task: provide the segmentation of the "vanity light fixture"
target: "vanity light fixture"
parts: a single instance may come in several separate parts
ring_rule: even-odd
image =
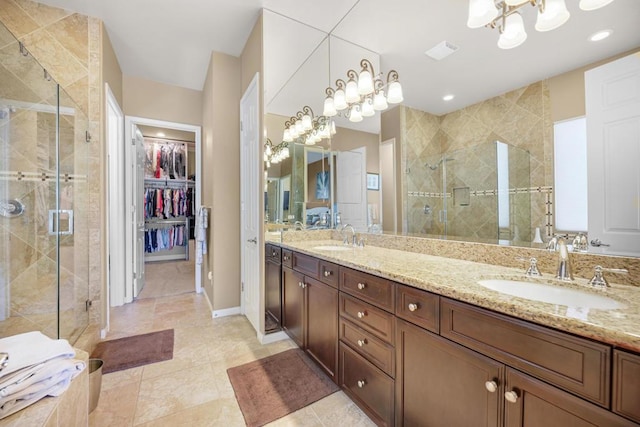
[[[372,64],[369,60],[363,58],[360,62],[361,70],[359,74],[353,70],[347,70],[347,82],[340,79],[336,80],[336,89],[329,87],[325,90],[326,96],[324,103],[323,116],[332,117],[337,115],[346,110],[345,117],[352,122],[360,122],[365,117],[374,116],[376,111],[386,110],[390,104],[396,104],[403,101],[402,89],[397,71],[391,70],[387,75],[386,82],[382,79],[383,73],[376,74]],[[385,97],[385,88],[387,92]]]
[[[329,117],[325,116],[315,117],[313,111],[309,106],[305,106],[302,110],[285,122],[285,129],[283,133],[283,142],[299,142],[308,145],[313,145],[319,142],[323,139],[327,139],[336,133],[335,125]]]
[[[537,8],[537,17],[535,25],[535,29],[540,32],[551,31],[561,26],[569,20],[570,13],[567,9],[565,0],[469,0],[467,27],[472,28],[479,28],[484,26],[492,28],[497,28],[500,34],[497,46],[503,49],[509,49],[519,46],[527,39],[527,35],[521,14],[519,10],[528,4]],[[614,0],[580,0],[579,7],[583,10],[595,10],[612,2]]]
[[[279,163],[290,156],[290,151],[287,142],[282,142],[274,146],[271,140],[267,137],[264,147],[264,160],[267,168],[269,168],[273,162],[273,164]]]

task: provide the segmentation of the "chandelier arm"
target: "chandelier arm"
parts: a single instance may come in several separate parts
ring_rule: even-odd
[[[333,97],[335,93],[335,90],[330,87],[327,87],[325,91],[326,95],[330,97]]]
[[[336,82],[336,86],[338,90],[344,90],[346,86],[346,83],[341,79],[337,79]]]
[[[351,69],[347,71],[347,76],[352,80],[357,81],[358,75],[354,70]]]
[[[312,109],[308,106],[304,106],[302,109],[302,111],[304,114],[308,114],[313,119],[315,117]]]
[[[399,76],[397,71],[395,70],[390,70],[387,76],[387,84],[391,83],[392,82],[397,81],[399,80]]]
[[[364,58],[363,58],[360,63],[360,67],[361,66],[363,71],[366,70],[370,72],[372,76],[375,76],[375,73],[373,65],[368,59]]]

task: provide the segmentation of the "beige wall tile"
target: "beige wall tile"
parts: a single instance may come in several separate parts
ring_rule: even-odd
[[[0,19],[13,34],[15,37],[20,38],[38,29],[39,25],[21,8],[12,0],[0,0]]]
[[[71,14],[71,12],[65,10],[29,0],[14,0],[17,5],[23,10],[40,26],[46,26],[63,18]]]
[[[47,31],[87,69],[89,62],[89,40],[88,17],[75,13],[51,24],[46,27]]]

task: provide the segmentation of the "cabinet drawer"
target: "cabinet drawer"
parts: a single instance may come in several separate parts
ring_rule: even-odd
[[[613,402],[612,407],[613,411],[640,423],[640,355],[633,354],[617,350],[615,349],[613,359],[613,370],[614,374],[613,379]]]
[[[281,260],[281,254],[282,250],[280,247],[268,244],[265,248],[265,258],[266,260],[270,260],[279,264],[280,264]]]
[[[317,279],[319,274],[319,259],[301,253],[293,252],[292,263],[293,269],[306,275],[310,276],[315,279]]]
[[[391,314],[377,308],[371,305],[340,292],[340,315],[349,320],[356,325],[373,334],[384,341],[393,344],[395,317]]]
[[[356,326],[350,322],[340,318],[340,339],[349,346],[391,377],[395,377],[395,352],[394,347],[377,338],[363,329]]]
[[[427,330],[437,333],[439,332],[439,296],[434,294],[404,285],[397,285],[396,294],[396,315]]]
[[[358,271],[343,267],[340,267],[340,289],[385,310],[390,311],[394,311],[395,283],[382,278]]]
[[[341,343],[340,348],[340,362],[341,369],[340,384],[343,389],[378,425],[393,426],[394,414],[394,381],[347,346]]]
[[[285,267],[293,268],[292,259],[293,259],[292,252],[291,250],[283,249],[282,250],[282,265],[287,266]]]
[[[576,394],[605,407],[609,405],[610,399],[609,387],[610,383],[609,373],[611,364],[610,357],[611,350],[608,346],[579,338],[526,322],[465,304],[441,298],[441,320],[440,325],[441,335],[472,349]]]
[[[326,261],[320,260],[319,263],[319,280],[335,288],[338,288],[339,280],[339,266],[335,264]]]

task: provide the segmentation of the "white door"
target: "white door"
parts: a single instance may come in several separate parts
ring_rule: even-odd
[[[338,152],[336,158],[336,198],[337,210],[341,215],[341,220],[342,224],[351,224],[358,232],[367,231],[367,206],[366,173],[366,147],[362,147],[351,151]]]
[[[588,228],[590,242],[596,239],[605,244],[594,249],[609,254],[617,254],[640,255],[640,148],[640,54],[634,54],[585,72],[587,127],[588,205],[589,205]]]
[[[243,314],[247,317],[257,332],[261,332],[260,319],[260,253],[258,243],[258,234],[260,209],[259,197],[262,162],[259,155],[260,134],[259,125],[259,100],[258,75],[257,73],[242,98],[240,103],[241,133],[240,141],[241,147],[241,175],[241,193],[240,197],[241,207],[241,275],[242,285],[241,306]]]
[[[144,247],[145,222],[144,213],[144,184],[145,152],[143,135],[136,125],[132,125],[136,128],[134,129],[135,141],[135,169],[133,174],[134,180],[134,201],[133,199],[135,222],[134,220],[135,228],[134,232],[135,238],[135,247],[133,264],[134,266],[134,288],[133,297],[137,297],[144,286],[145,280]]]

